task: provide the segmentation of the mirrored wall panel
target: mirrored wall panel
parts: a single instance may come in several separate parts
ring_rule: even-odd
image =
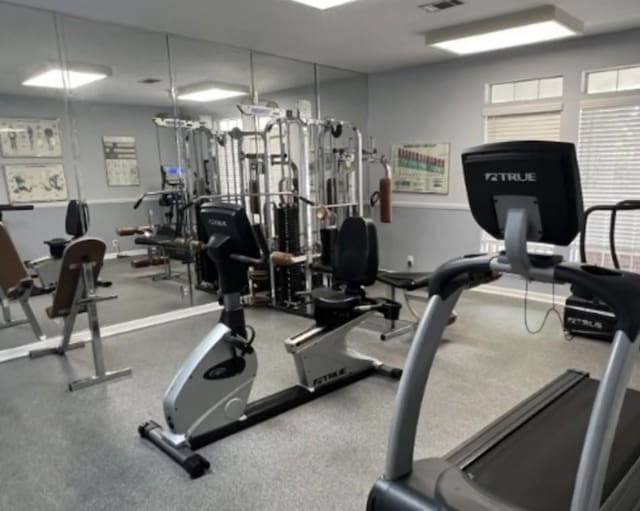
[[[172,248],[173,239],[183,236],[185,192],[175,174],[182,164],[176,142],[176,126],[171,121],[174,116],[167,35],[114,25],[61,16],[59,22],[63,38],[68,95],[78,153],[76,161],[80,182],[82,199],[88,207],[88,235],[100,238],[107,246],[107,255],[100,276],[98,292],[117,295],[117,299],[100,304],[101,321],[105,326],[168,312],[191,305],[190,262],[184,251]]]
[[[219,44],[13,6],[0,3],[0,210],[4,218],[0,238],[2,309],[0,329],[0,360],[11,358],[2,352],[43,338],[60,338],[78,292],[112,298],[98,304],[100,325],[132,324],[137,320],[205,305],[207,311],[217,303],[219,283],[218,269],[202,249],[210,237],[205,206],[221,201],[243,204],[253,224],[261,225],[270,250],[288,253],[296,264],[284,269],[271,262],[253,266],[247,276],[247,303],[306,312],[306,295],[318,278],[310,269],[320,256],[322,230],[339,224],[343,216],[364,211],[369,182],[376,183],[381,152],[367,137],[367,79],[364,75]],[[78,289],[80,261],[87,262],[98,277],[96,290]],[[88,327],[82,305],[70,329],[77,333]]]
[[[41,289],[52,286],[57,278],[57,266],[52,259],[47,241],[66,236],[64,219],[67,202],[79,196],[73,170],[70,131],[65,105],[61,60],[54,16],[47,12],[0,4],[0,213],[2,220],[0,231],[0,293],[2,300],[0,319],[0,351],[33,342],[43,335],[58,334],[61,328],[47,317],[45,310],[51,303],[51,296]]]

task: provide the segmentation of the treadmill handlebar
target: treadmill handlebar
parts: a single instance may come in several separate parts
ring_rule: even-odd
[[[494,271],[491,267],[491,263],[495,258],[495,254],[485,254],[481,255],[464,256],[461,258],[451,260],[443,264],[432,274],[429,285],[429,296],[438,295],[445,300],[453,294],[458,291],[465,288],[469,289],[492,281],[499,278],[501,274]]]
[[[540,259],[540,274],[549,275],[554,283],[576,285],[602,300],[612,309],[616,317],[616,330],[623,331],[629,339],[634,340],[640,332],[640,316],[637,312],[640,308],[640,274],[621,270],[614,270],[594,265],[567,263],[550,258]],[[504,269],[509,267],[508,262],[500,266],[500,272],[495,271],[496,253],[478,256],[470,256],[452,260],[440,266],[432,275],[429,290],[431,296],[437,295],[445,300],[462,289],[469,288],[488,283],[500,277],[502,273],[518,273]],[[535,276],[535,272],[529,276]]]

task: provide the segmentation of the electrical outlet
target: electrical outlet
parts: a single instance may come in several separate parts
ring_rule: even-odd
[[[408,255],[407,258],[407,267],[411,269],[412,268],[414,267],[414,263],[415,263],[413,255]]]

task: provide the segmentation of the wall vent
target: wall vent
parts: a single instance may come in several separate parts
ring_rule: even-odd
[[[429,13],[433,13],[463,5],[465,3],[460,0],[437,0],[439,1],[430,2],[425,4],[419,5],[419,8]]]

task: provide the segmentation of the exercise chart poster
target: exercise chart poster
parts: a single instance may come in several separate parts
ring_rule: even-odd
[[[393,180],[393,191],[402,192],[447,195],[449,191],[450,149],[450,143],[425,143],[423,144],[411,144],[393,145],[392,150]]]
[[[28,119],[0,118],[0,147],[2,154],[5,158],[58,158],[62,156],[61,138],[58,120]]]
[[[9,202],[14,203],[23,203],[57,201],[66,200],[68,196],[67,187],[63,164],[13,164],[4,166]]]
[[[109,187],[128,186],[140,186],[139,166],[136,148],[136,141],[135,137],[120,136],[103,136],[103,147],[107,177],[107,183]]]

